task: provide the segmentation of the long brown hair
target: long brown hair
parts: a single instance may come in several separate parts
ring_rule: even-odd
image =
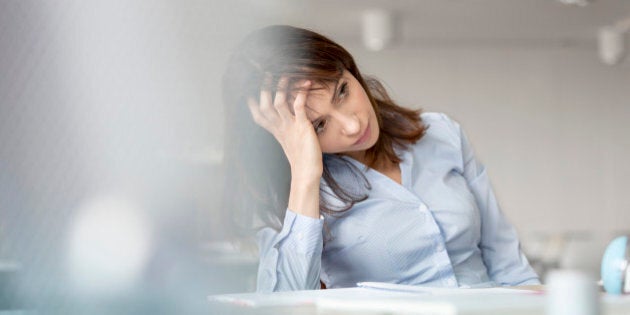
[[[403,149],[419,140],[424,134],[426,129],[420,117],[421,110],[412,110],[399,106],[390,98],[382,84],[374,78],[364,77],[360,72],[352,56],[343,47],[324,36],[309,30],[283,25],[273,25],[253,32],[238,45],[230,58],[223,80],[223,100],[226,107],[226,126],[225,159],[227,172],[223,207],[232,214],[233,222],[241,226],[255,227],[260,223],[278,228],[285,212],[288,198],[290,178],[289,165],[280,146],[270,134],[254,124],[246,104],[247,97],[258,99],[261,89],[277,91],[277,83],[281,76],[288,76],[290,83],[306,78],[325,86],[336,85],[345,70],[349,71],[358,81],[366,92],[376,114],[381,134],[376,144],[366,151],[367,167],[373,167],[390,162],[401,163],[393,148]],[[340,184],[334,177],[330,165],[341,165],[351,172],[365,188],[370,189],[369,182],[353,164],[332,154],[324,154],[324,170],[322,176],[326,185],[341,203],[334,206],[327,202],[328,198],[320,198],[320,212],[333,215],[346,211],[356,203],[367,198],[366,190],[357,190]],[[320,189],[320,195],[330,193]],[[271,74],[272,80],[265,79]]]

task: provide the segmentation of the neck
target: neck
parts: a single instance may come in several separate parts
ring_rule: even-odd
[[[367,165],[366,162],[365,151],[356,151],[354,152],[350,152],[344,153],[342,154],[350,157],[362,163]]]
[[[383,159],[374,165],[368,165],[366,156],[365,151],[357,151],[355,152],[348,152],[342,154],[352,158],[373,169],[380,171],[387,171],[392,169],[398,167],[398,163],[396,163],[388,159]]]

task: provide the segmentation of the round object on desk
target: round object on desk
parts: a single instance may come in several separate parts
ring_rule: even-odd
[[[627,279],[628,275],[628,236],[622,236],[614,239],[607,247],[602,260],[601,269],[601,276],[605,291],[611,294],[619,294],[626,293],[630,291],[627,284],[629,279]]]

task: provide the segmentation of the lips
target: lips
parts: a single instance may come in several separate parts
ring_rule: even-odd
[[[362,136],[356,141],[354,145],[358,145],[362,144],[368,140],[370,135],[370,127],[369,122]]]

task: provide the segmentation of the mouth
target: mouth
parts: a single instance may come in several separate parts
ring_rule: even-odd
[[[370,124],[368,123],[365,130],[362,135],[354,144],[354,145],[358,145],[362,144],[368,140],[370,136]]]

